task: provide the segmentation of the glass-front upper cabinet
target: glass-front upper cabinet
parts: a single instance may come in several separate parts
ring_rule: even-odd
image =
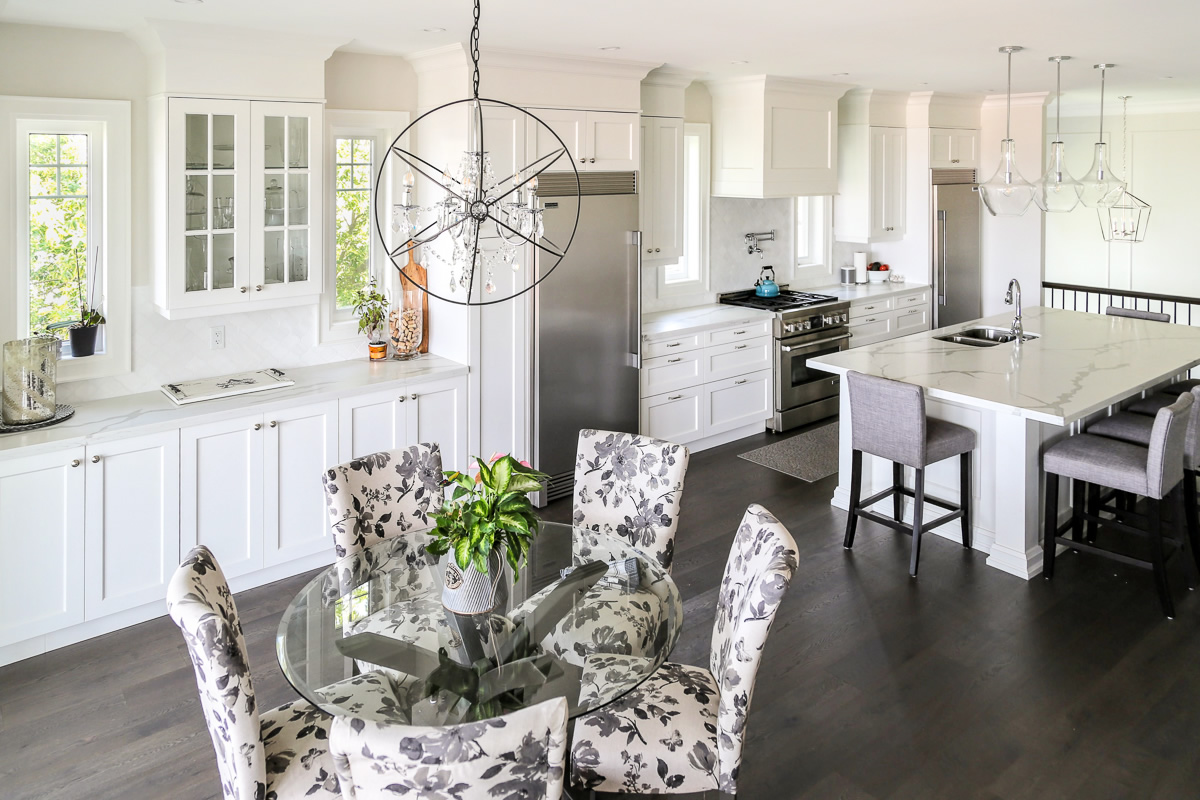
[[[156,303],[169,319],[316,301],[321,289],[321,162],[322,106],[315,103],[270,102],[185,98],[170,98],[159,108],[166,131],[166,168],[157,210],[165,231],[165,256],[156,267]]]

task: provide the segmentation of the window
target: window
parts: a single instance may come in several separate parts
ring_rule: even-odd
[[[829,265],[831,261],[830,250],[832,244],[831,225],[831,212],[832,198],[827,196],[795,197],[794,212],[795,277],[798,281],[824,277],[831,272]]]
[[[371,252],[373,247],[371,202],[374,176],[373,139],[354,137],[334,137],[335,165],[335,249],[334,253],[336,310],[352,308],[354,293],[366,286],[370,276]]]
[[[660,272],[659,296],[674,293],[690,293],[703,291],[707,285],[708,267],[708,237],[710,192],[709,167],[710,128],[708,124],[688,123],[684,125],[683,148],[684,194],[684,224],[683,256],[675,263],[665,265]]]
[[[67,341],[67,326],[80,318],[81,305],[98,309],[105,318],[94,356],[74,359],[67,344],[57,373],[61,382],[128,373],[130,366],[130,104],[125,101],[92,101],[44,98],[0,97],[0,116],[10,127],[0,142],[11,142],[11,151],[0,153],[0,185],[16,187],[14,213],[0,225],[0,239],[14,242],[16,247],[0,255],[0,282],[17,290],[0,302],[0,339],[21,338],[47,331]]]

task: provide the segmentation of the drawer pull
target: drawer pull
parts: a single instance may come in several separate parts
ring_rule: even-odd
[[[872,317],[865,319],[866,324],[867,323],[876,322],[876,318]]]
[[[739,385],[747,383],[748,379],[741,379],[734,382],[736,383],[733,385]]]
[[[677,358],[668,359],[667,363],[674,363],[682,361],[682,357],[675,357]]]
[[[672,348],[676,347],[681,346],[681,342],[676,342],[667,344],[666,345],[667,348]]]
[[[734,335],[742,335],[746,333],[748,331],[744,330],[739,330],[737,331],[733,331]]]
[[[669,401],[673,401],[681,399],[684,395],[679,394],[678,395],[668,396],[667,400]]]
[[[735,350],[742,350],[747,348],[749,346],[745,345],[739,345],[734,347]]]

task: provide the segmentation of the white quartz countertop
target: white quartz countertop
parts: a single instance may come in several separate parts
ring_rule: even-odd
[[[1040,336],[1019,346],[1011,343],[984,348],[939,341],[933,337],[979,325],[1009,328],[1012,314],[1003,314],[810,359],[811,366],[840,375],[852,370],[924,386],[928,396],[992,410],[1004,410],[1053,425],[1066,425],[1200,364],[1200,328],[1039,307],[1025,310],[1024,331]]]
[[[179,406],[159,391],[148,392],[77,404],[75,415],[66,422],[25,433],[0,434],[0,460],[19,457],[131,435],[169,430],[184,425],[212,422],[257,413],[265,413],[275,408],[338,398],[361,393],[365,390],[403,386],[467,374],[469,367],[428,353],[415,360],[371,362],[367,358],[283,370],[295,382],[294,386]]]
[[[803,291],[834,296],[840,300],[853,302],[859,300],[865,300],[878,298],[882,296],[930,288],[927,284],[908,282],[900,283],[886,282],[874,284],[845,285],[841,283],[803,289]]]
[[[710,330],[774,318],[773,312],[717,303],[651,313],[642,316],[642,335],[644,340],[650,341],[690,333]]]

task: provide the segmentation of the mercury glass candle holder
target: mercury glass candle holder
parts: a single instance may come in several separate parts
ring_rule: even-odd
[[[56,366],[59,344],[56,338],[48,336],[40,336],[31,338],[9,341],[3,345],[2,419],[5,424],[14,425],[34,423],[52,418],[55,414]]]

